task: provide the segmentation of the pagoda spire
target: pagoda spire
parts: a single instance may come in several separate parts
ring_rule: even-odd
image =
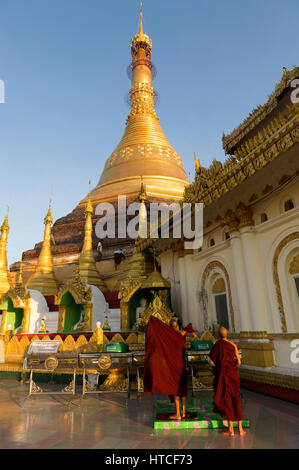
[[[133,197],[139,196],[139,181],[141,174],[147,187],[148,197],[154,197],[165,198],[170,200],[182,198],[185,185],[189,182],[180,157],[167,139],[162,129],[156,112],[155,105],[157,101],[158,93],[154,90],[153,81],[155,74],[155,68],[152,62],[152,42],[149,36],[144,32],[142,2],[140,3],[139,22],[137,32],[131,40],[131,62],[128,68],[128,74],[131,81],[131,87],[128,93],[128,99],[130,106],[130,110],[123,135],[118,145],[106,161],[105,166],[97,186],[92,191],[92,202],[115,200],[117,194],[124,194]],[[88,198],[84,198],[80,205],[85,205]]]
[[[1,234],[0,237],[0,295],[5,293],[11,288],[8,278],[8,274],[7,251],[7,241],[9,229],[8,218],[9,211],[9,207],[8,207],[6,215],[0,229]]]
[[[89,194],[85,209],[85,229],[84,240],[82,250],[78,261],[79,271],[80,277],[85,280],[87,284],[96,286],[101,290],[107,290],[104,282],[101,278],[99,273],[96,267],[96,264],[93,252],[92,241],[92,220],[93,208]]]
[[[143,6],[142,2],[140,2],[140,19],[139,30],[139,34],[143,34],[143,26],[142,22],[143,18],[143,14],[142,10]]]
[[[45,228],[44,233],[44,237],[42,247],[34,274],[29,280],[27,288],[40,291],[44,295],[54,295],[57,293],[58,287],[57,281],[55,277],[54,272],[51,249],[51,226],[53,222],[53,219],[51,211],[51,205],[52,201],[50,199],[48,211],[44,219]]]

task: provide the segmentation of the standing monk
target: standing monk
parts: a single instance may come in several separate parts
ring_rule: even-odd
[[[176,410],[176,415],[170,417],[171,419],[180,420],[185,417],[185,410],[187,390],[187,379],[186,372],[185,368],[183,372],[182,385],[180,389],[180,394],[175,396],[171,395],[169,396],[170,400],[175,402]],[[174,317],[170,322],[170,326],[184,337],[189,336],[196,336],[191,324],[187,325],[183,330],[180,330],[178,322]],[[180,399],[182,404],[182,409],[180,409]]]
[[[176,415],[171,418],[179,420],[182,418],[180,410],[180,397],[182,398],[183,404],[182,415],[185,416],[185,402],[182,397],[186,397],[187,391],[186,383],[185,360],[184,356],[186,339],[186,331],[182,332],[179,331],[177,323],[172,323],[172,326],[166,324],[154,316],[151,316],[147,326],[146,337],[146,349],[143,378],[144,382],[144,392],[148,394],[157,393],[164,394],[175,398],[176,406]],[[192,330],[189,324],[188,330]]]
[[[237,421],[240,435],[245,435],[246,431],[243,430],[242,423],[243,418],[242,413],[240,387],[240,382],[237,367],[241,365],[241,359],[236,345],[227,339],[228,331],[225,327],[221,326],[218,331],[219,339],[214,345],[209,355],[215,366],[214,372],[215,376],[214,381],[214,411],[220,414],[224,419],[228,420],[229,427],[228,436],[234,436],[233,421]]]

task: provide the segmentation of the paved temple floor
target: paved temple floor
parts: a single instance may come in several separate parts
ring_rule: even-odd
[[[29,398],[21,408],[28,389],[28,384],[20,385],[16,380],[0,379],[0,449],[22,448],[33,449],[40,448],[45,449],[78,448],[131,449],[194,449],[198,448],[215,449],[261,449],[299,449],[299,409],[297,405],[244,390],[242,390],[244,415],[250,419],[251,425],[246,436],[230,438],[223,436],[219,430],[187,430],[153,431],[153,411],[154,401],[153,397],[143,396],[137,401],[135,391],[128,401],[124,395],[116,394],[90,395],[88,399],[81,401],[81,407],[73,405],[68,407],[65,403],[69,396],[38,396]],[[211,392],[196,393],[197,397],[211,397]],[[75,399],[75,403],[80,403],[80,399]]]

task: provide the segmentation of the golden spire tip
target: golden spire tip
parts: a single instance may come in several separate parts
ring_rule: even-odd
[[[140,18],[139,33],[142,34],[143,34],[143,26],[142,22],[143,18],[143,13],[142,8],[143,10],[143,5],[141,1],[140,4]]]

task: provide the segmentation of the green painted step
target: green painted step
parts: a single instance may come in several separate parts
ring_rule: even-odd
[[[156,400],[154,428],[155,430],[190,429],[223,429],[228,427],[228,422],[221,417],[220,415],[213,412],[213,403],[211,399],[197,399],[193,398],[186,401],[186,412],[191,414],[196,412],[198,416],[194,419],[186,419],[179,421],[165,419],[158,419],[157,415],[162,414],[175,413],[175,405],[167,400]],[[244,427],[249,427],[250,423],[248,419],[243,419],[242,423]],[[232,426],[237,427],[237,422],[234,422]]]

